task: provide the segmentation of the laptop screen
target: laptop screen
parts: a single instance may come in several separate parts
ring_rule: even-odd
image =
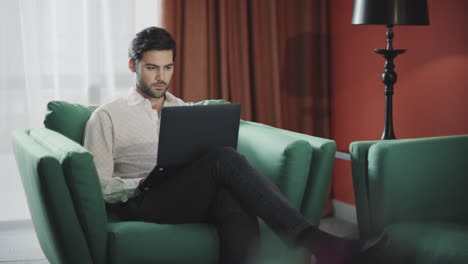
[[[203,154],[208,148],[216,146],[224,146],[237,148],[238,135],[239,129],[241,106],[240,104],[216,104],[214,105],[204,105],[182,106],[163,107],[161,111],[161,119],[157,161],[157,167],[162,168],[174,168],[181,167],[186,165]]]

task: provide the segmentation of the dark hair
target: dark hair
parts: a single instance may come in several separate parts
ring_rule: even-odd
[[[144,52],[151,50],[173,50],[173,59],[175,62],[176,54],[176,42],[172,37],[169,32],[162,28],[154,27],[148,27],[137,33],[130,45],[129,50],[129,58],[139,61],[142,57]]]

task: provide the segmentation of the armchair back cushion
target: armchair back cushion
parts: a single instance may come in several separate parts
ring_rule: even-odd
[[[86,106],[79,104],[74,104],[64,101],[52,101],[47,104],[47,110],[44,122],[45,127],[60,133],[66,136],[81,145],[83,139],[84,131],[86,124],[93,111],[98,107],[96,106]],[[226,100],[205,100],[192,104],[203,105],[228,103]]]

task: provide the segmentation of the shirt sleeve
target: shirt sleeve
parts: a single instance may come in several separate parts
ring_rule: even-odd
[[[98,108],[91,116],[86,125],[83,144],[86,149],[90,151],[93,155],[94,162],[96,167],[104,197],[104,200],[109,203],[124,202],[134,196],[134,191],[141,179],[123,179],[119,177],[114,177],[114,160],[113,149],[114,135],[113,131],[112,120],[108,112]]]

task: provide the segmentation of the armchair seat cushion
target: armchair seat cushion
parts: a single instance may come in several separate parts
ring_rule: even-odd
[[[210,225],[202,224],[189,224],[173,225],[138,222],[117,222],[108,224],[109,241],[108,242],[108,252],[110,263],[120,264],[129,263],[182,263],[198,263],[202,264],[217,263],[218,251],[219,244],[216,229]]]
[[[415,222],[411,223],[402,223],[389,225],[385,230],[389,237],[388,244],[378,252],[377,256],[369,260],[369,263],[403,263],[422,264],[439,263],[450,264],[467,263],[468,255],[468,225],[445,222]]]
[[[149,263],[212,264],[218,263],[219,251],[219,242],[217,232],[213,226],[205,224],[162,224],[138,222],[131,221],[129,222],[119,222],[109,223],[108,228],[108,247],[109,263],[117,264],[136,263],[142,264]],[[288,248],[267,226],[262,220],[259,219],[261,235],[261,246],[254,263],[260,264],[293,263],[298,263],[302,261],[306,253],[298,247],[298,249]]]

